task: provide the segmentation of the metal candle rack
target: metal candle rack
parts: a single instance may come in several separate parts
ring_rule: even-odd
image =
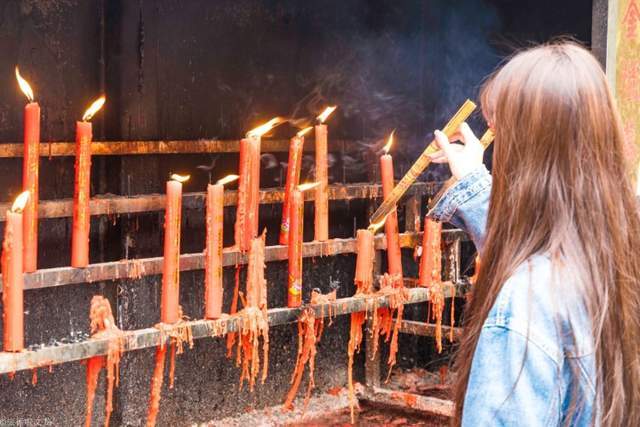
[[[63,267],[44,269],[25,274],[25,290],[111,280],[133,279],[162,273],[162,257],[96,263],[82,269]],[[33,346],[20,353],[0,352],[0,374],[32,369],[79,360],[107,353],[108,341],[103,339],[90,339],[82,342],[51,346]],[[238,140],[196,140],[192,141],[145,141],[93,142],[92,155],[184,154],[191,153],[230,153],[238,151]],[[135,196],[96,196],[90,200],[91,215],[106,215],[158,211],[164,209],[165,196],[160,193]],[[434,196],[440,183],[418,183],[412,185],[405,198],[405,232],[400,234],[401,247],[412,248],[420,243],[422,233],[416,231],[420,223],[420,205],[424,198]],[[445,288],[445,297],[463,296],[468,283],[460,274],[460,244],[468,238],[461,230],[443,230],[445,268],[444,275],[456,285],[453,290]],[[378,296],[369,298],[353,297],[343,298],[329,304],[312,306],[317,316],[342,315],[370,309],[376,301],[379,308],[389,305],[388,297]],[[367,199],[371,209],[375,208],[376,200],[381,197],[381,186],[377,184],[345,184],[329,186],[329,200]],[[185,323],[192,328],[193,339],[219,336],[239,329],[243,319],[237,315],[217,320],[196,320]],[[356,243],[354,238],[332,239],[325,242],[312,241],[303,243],[303,258],[355,253]],[[380,360],[378,351],[375,358],[365,357],[366,392],[362,397],[370,400],[393,403],[388,390],[380,388]],[[157,346],[163,338],[156,328],[126,331],[124,352]],[[72,213],[72,199],[40,201],[38,214],[40,218],[70,217]],[[428,410],[443,415],[451,414],[452,405],[448,401],[415,395],[410,395],[417,409]],[[303,308],[273,308],[268,310],[269,325],[278,325],[297,321]],[[40,156],[74,156],[74,144],[67,142],[41,143]],[[403,333],[433,337],[436,331],[433,324],[404,320],[399,331]],[[204,258],[202,253],[180,255],[180,271],[204,269]],[[410,288],[407,304],[422,303],[428,301],[428,289],[414,287],[415,280],[405,278],[405,285]],[[242,265],[247,262],[246,254],[227,247],[223,254],[223,266]],[[260,196],[260,204],[282,203],[284,192],[282,188],[262,189]],[[265,262],[287,260],[287,246],[267,246],[265,256]],[[376,259],[374,265],[374,276],[381,277],[380,260],[387,243],[382,233],[375,237]],[[205,192],[184,194],[183,205],[185,209],[203,208]],[[265,140],[262,144],[262,152],[287,152],[289,145],[288,140]],[[0,158],[22,156],[22,144],[0,144]],[[237,191],[225,191],[224,206],[234,206],[237,200]],[[345,152],[350,145],[345,141],[332,141],[333,150]],[[0,204],[0,222],[5,220],[6,204]],[[459,335],[460,329],[454,327],[454,336]],[[370,339],[364,351],[369,352]],[[309,193],[305,197],[312,200],[313,194]],[[306,144],[312,151],[314,144]],[[443,325],[443,332],[450,331]]]

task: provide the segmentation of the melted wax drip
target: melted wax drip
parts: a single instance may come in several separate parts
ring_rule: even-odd
[[[159,411],[164,374],[167,348],[166,341],[168,335],[170,342],[170,359],[169,388],[172,389],[174,384],[175,355],[184,353],[184,343],[188,343],[189,348],[193,348],[193,338],[190,325],[184,322],[189,319],[182,315],[182,310],[180,306],[180,320],[177,324],[169,325],[160,323],[155,326],[160,330],[160,342],[156,352],[155,364],[152,379],[146,426],[150,427],[155,426],[157,417]]]
[[[239,387],[242,388],[245,380],[249,383],[249,390],[253,391],[255,383],[260,371],[260,338],[262,338],[262,373],[261,382],[264,384],[268,374],[269,328],[267,310],[267,284],[264,277],[265,261],[265,232],[261,236],[252,240],[249,255],[247,282],[247,300],[244,309],[236,314],[242,319],[242,325],[240,329],[236,358],[236,366],[241,368]]]
[[[116,326],[109,302],[106,298],[99,296],[94,296],[91,301],[90,314],[92,338],[108,339],[108,348],[106,356],[96,356],[91,358],[86,362],[87,400],[87,405],[85,425],[89,427],[91,423],[95,394],[100,372],[104,368],[106,368],[107,388],[105,415],[105,426],[109,425],[110,416],[113,410],[113,388],[119,386],[119,367],[124,339],[124,333]]]
[[[309,366],[309,381],[304,401],[304,408],[303,413],[306,410],[312,391],[315,386],[314,376],[315,358],[317,353],[316,344],[320,341],[324,328],[324,306],[322,316],[316,319],[315,312],[311,309],[304,310],[298,321],[298,350],[296,362],[291,381],[292,385],[287,395],[283,406],[286,412],[294,408],[293,402],[298,391],[303,376],[305,364]],[[336,300],[336,292],[335,290],[328,294],[324,295],[314,290],[312,291],[311,304],[324,305],[328,304]],[[329,317],[331,323],[331,306],[329,306]]]

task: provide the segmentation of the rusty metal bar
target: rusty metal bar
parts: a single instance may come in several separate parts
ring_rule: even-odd
[[[239,151],[239,140],[200,139],[196,140],[172,140],[150,141],[92,141],[92,155],[130,155],[163,154],[215,153],[234,153]],[[75,156],[75,142],[47,142],[40,144],[40,156],[46,157]],[[264,152],[289,152],[289,140],[274,140],[264,139],[260,148]],[[0,145],[0,158],[23,157],[23,143],[5,143]],[[344,146],[348,149],[356,146],[352,141],[332,140],[329,149],[333,151],[343,150]],[[314,151],[314,143],[304,145],[304,151]]]
[[[0,352],[0,374],[45,367],[55,364],[70,362],[107,354],[109,339],[91,339],[86,341],[42,348],[16,353]],[[235,315],[217,320],[198,320],[186,322],[179,326],[166,325],[166,333],[162,334],[155,328],[148,328],[125,332],[124,351],[132,351],[156,346],[168,339],[166,334],[179,327],[189,327],[194,339],[223,336],[228,332],[237,332],[242,325],[243,320],[240,315]],[[354,297],[342,298],[328,304],[306,305],[314,310],[316,317],[325,317],[369,310],[375,307],[386,307],[389,303],[389,296],[372,296],[370,297]],[[270,327],[295,322],[306,307],[297,308],[275,308],[268,310],[268,319]],[[410,289],[407,304],[423,302],[428,299],[428,290],[424,288]]]
[[[201,425],[214,425],[220,427],[235,427],[256,425],[256,420],[260,420],[259,425],[264,427],[287,426],[319,426],[318,421],[337,418],[349,411],[350,403],[347,390],[343,390],[335,396],[328,393],[320,393],[309,397],[308,401],[303,397],[299,397],[294,400],[293,408],[285,409],[283,404],[254,409],[250,411],[216,419]]]
[[[163,257],[154,257],[141,259],[123,260],[93,264],[85,268],[59,267],[47,269],[42,269],[32,273],[24,273],[24,288],[28,290],[75,284],[114,280],[135,279],[145,276],[162,274]],[[336,255],[354,253],[356,248],[356,240],[352,238],[346,239],[334,239],[324,242],[313,241],[303,243],[303,257],[331,256]],[[202,253],[180,255],[180,271],[200,270],[204,268],[204,257]],[[223,250],[223,266],[243,265],[247,263],[247,256],[234,248],[230,247]],[[266,247],[265,262],[288,260],[287,246],[277,245]],[[414,233],[401,233],[401,246],[406,247],[415,247],[420,240],[420,234]],[[386,248],[386,240],[383,234],[378,234],[375,240],[376,248],[381,249]],[[461,230],[450,230],[442,234],[444,239],[453,238],[455,234],[464,235]]]
[[[110,196],[104,195],[93,197],[90,201],[90,207],[91,215],[104,215],[147,212],[164,210],[166,196],[162,194],[149,194],[134,196]],[[381,196],[381,185],[373,184],[356,183],[343,185],[330,185],[329,190],[329,200],[373,199]],[[73,199],[61,199],[59,200],[43,200],[39,202],[39,218],[45,218],[72,217]],[[185,209],[202,209],[204,205],[205,192],[184,193],[182,202]],[[283,188],[261,189],[260,198],[260,204],[273,204],[282,202],[284,195]],[[437,188],[438,183],[416,183],[410,190],[411,194],[432,194]],[[237,204],[237,190],[226,190],[224,196],[224,206],[233,206]],[[0,221],[6,221],[6,212],[10,207],[10,203],[0,203]],[[313,192],[305,192],[305,200],[313,200]]]
[[[436,324],[407,320],[403,320],[400,325],[400,332],[402,333],[421,336],[431,337],[435,336]],[[459,327],[453,327],[453,333],[454,339],[458,339],[462,336],[463,328]],[[443,336],[449,336],[451,330],[451,326],[442,325],[442,332]]]
[[[359,399],[373,403],[385,405],[403,409],[410,409],[429,413],[447,417],[453,416],[454,406],[452,401],[411,393],[386,389],[378,387],[371,389],[364,389],[358,393]]]
[[[405,204],[405,231],[418,231],[420,228],[420,206],[421,194],[414,192],[407,200]],[[425,195],[430,196],[434,194],[434,192],[426,192]]]

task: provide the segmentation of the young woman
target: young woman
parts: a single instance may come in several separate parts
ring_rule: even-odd
[[[470,232],[483,262],[465,317],[465,333],[456,362],[459,381],[456,392],[455,424],[469,426],[499,425],[532,426],[567,425],[640,426],[640,220],[630,178],[632,151],[625,144],[616,107],[600,65],[588,51],[572,42],[542,45],[517,54],[493,75],[482,91],[482,109],[495,134],[492,177],[482,164],[482,146],[466,124],[460,128],[460,144],[450,144],[443,132],[435,132],[441,151],[433,155],[433,162],[448,162],[457,181],[430,212],[435,219],[450,222]]]

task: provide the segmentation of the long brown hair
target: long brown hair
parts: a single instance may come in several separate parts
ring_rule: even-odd
[[[492,76],[482,91],[483,112],[494,127],[496,135],[493,157],[493,180],[482,266],[466,315],[465,332],[456,361],[459,379],[455,394],[456,404],[455,425],[460,424],[471,364],[482,326],[504,283],[517,268],[534,254],[547,253],[555,263],[570,268],[578,287],[578,293],[591,321],[596,365],[596,410],[602,426],[638,425],[640,418],[640,220],[629,173],[632,169],[621,129],[620,119],[600,65],[586,49],[572,42],[558,42],[528,49],[517,54]]]

